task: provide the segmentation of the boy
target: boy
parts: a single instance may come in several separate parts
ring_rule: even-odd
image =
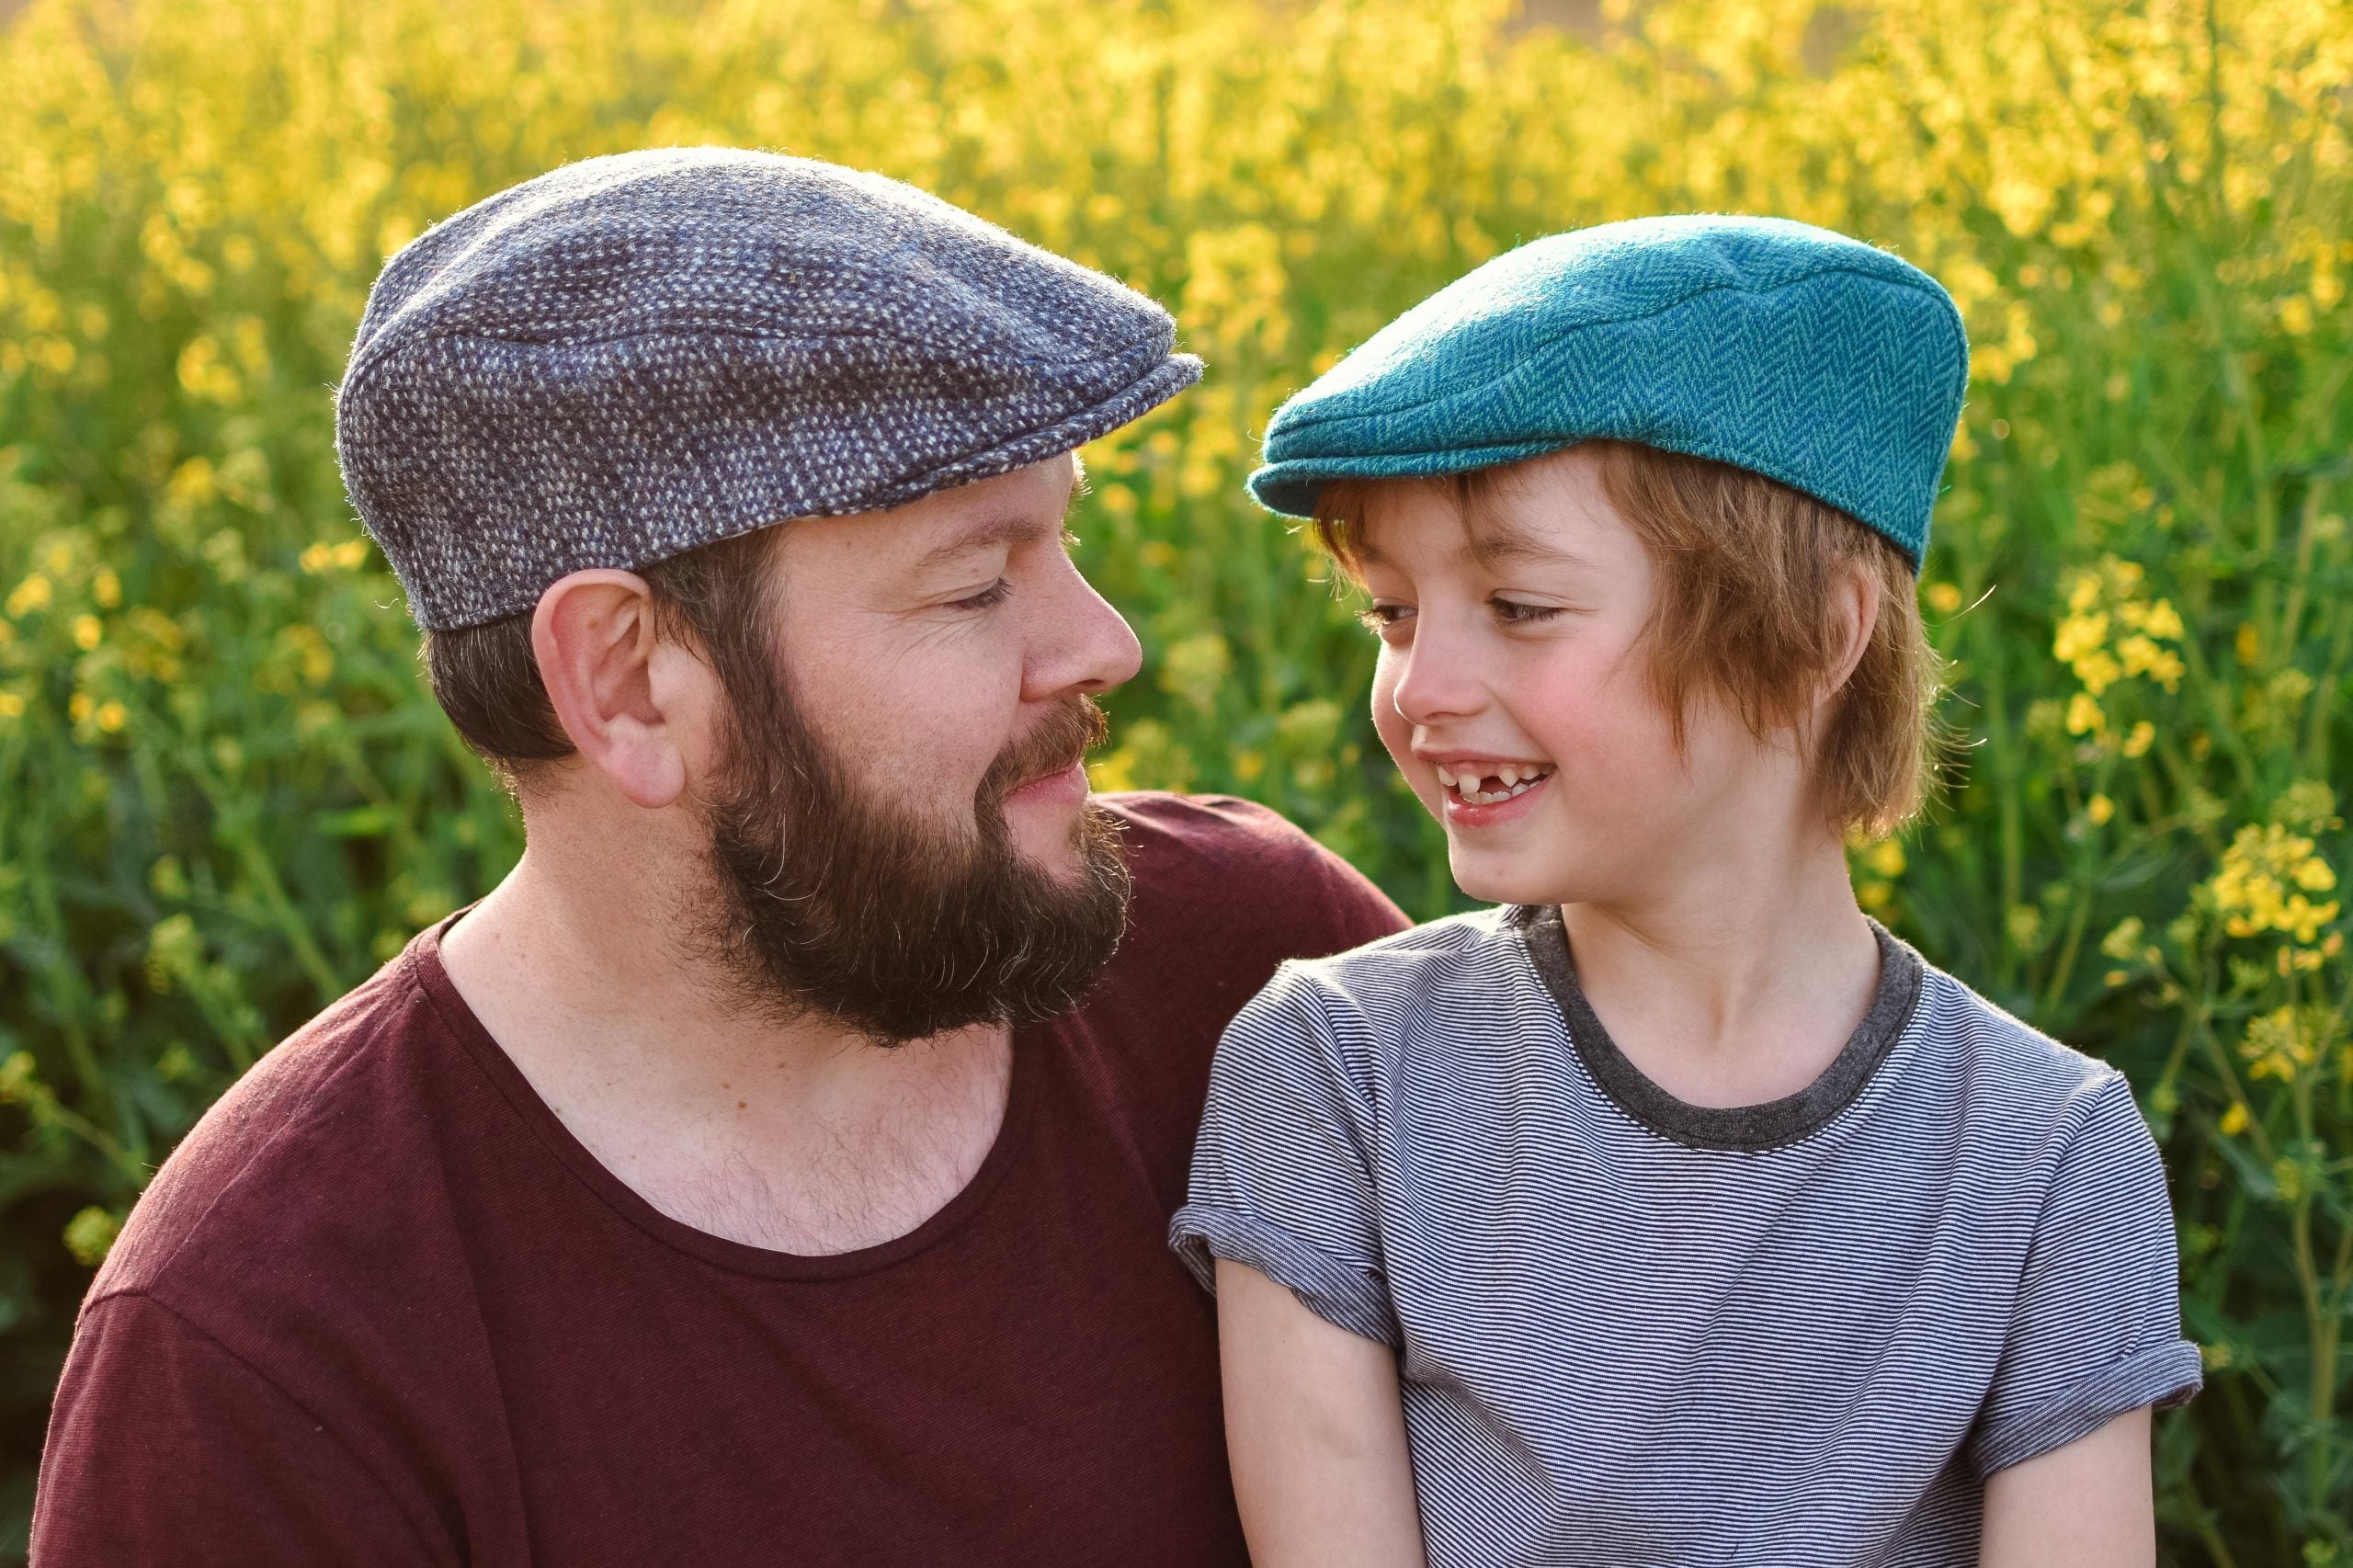
[[[1446,829],[1453,874],[1468,893],[1503,904],[1281,971],[1224,1036],[1175,1245],[1219,1295],[1230,1448],[1245,1528],[1259,1566],[1447,1564],[2128,1564],[2153,1561],[2147,1413],[2197,1391],[2199,1354],[2179,1334],[2176,1246],[2159,1157],[2122,1077],[2000,1012],[1867,919],[1847,882],[1844,835],[1891,831],[1918,805],[1935,677],[1913,590],[1966,378],[1966,342],[1949,297],[1917,268],[1845,237],[1784,221],[1681,217],[1611,225],[1539,242],[1488,264],[1397,320],[1276,415],[1253,491],[1274,509],[1305,516],[1367,594],[1381,647],[1374,718],[1392,757]]]

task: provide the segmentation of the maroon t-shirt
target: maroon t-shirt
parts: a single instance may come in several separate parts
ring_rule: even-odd
[[[1283,957],[1334,952],[1399,928],[1403,916],[1369,882],[1271,812],[1239,801],[1144,795],[1106,798],[1127,821],[1137,884],[1129,932],[1104,982],[1074,1015],[1017,1032],[1003,1130],[971,1184],[913,1233],[839,1256],[794,1256],[723,1240],[665,1217],[598,1165],[540,1100],[461,1001],[439,963],[438,929],[269,1055],[189,1134],[137,1207],[84,1306],[48,1437],[32,1537],[35,1564],[426,1564],[873,1563],[1206,1565],[1245,1562],[1223,1455],[1211,1309],[1163,1240],[1183,1190],[1213,1042]]]

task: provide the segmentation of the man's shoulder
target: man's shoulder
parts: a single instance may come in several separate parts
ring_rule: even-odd
[[[1275,959],[1320,955],[1350,948],[1404,927],[1405,916],[1370,880],[1285,817],[1263,805],[1231,796],[1126,791],[1096,797],[1124,824],[1137,894],[1131,931],[1147,937],[1161,926],[1186,928],[1198,939],[1221,929],[1254,952],[1262,948]]]
[[[1156,1088],[1154,1096],[1194,1104],[1218,1034],[1285,960],[1341,951],[1404,927],[1405,917],[1371,882],[1295,825],[1266,807],[1231,797],[1137,792],[1097,797],[1123,823],[1134,888],[1126,930],[1111,966],[1080,1012],[1108,1054],[1148,1072],[1177,1074],[1183,1092]]]
[[[1219,874],[1256,865],[1279,870],[1307,859],[1334,857],[1303,830],[1270,807],[1235,796],[1137,790],[1099,793],[1092,797],[1124,824],[1131,861],[1141,860],[1156,876],[1204,869]]]
[[[118,1293],[147,1294],[185,1312],[190,1302],[343,1254],[378,1256],[392,1222],[380,1205],[350,1201],[355,1193],[395,1191],[425,1140],[426,1108],[419,1103],[417,1044],[442,1027],[416,974],[414,947],[280,1042],[216,1101],[165,1162],[133,1210],[92,1287],[92,1302]]]

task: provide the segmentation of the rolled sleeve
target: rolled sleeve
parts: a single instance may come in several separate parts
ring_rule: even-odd
[[[2024,1267],[2009,1333],[1986,1404],[1968,1446],[1967,1459],[1981,1477],[2052,1451],[2088,1435],[2117,1416],[2144,1406],[2168,1407],[2187,1402],[2201,1387],[2200,1354],[2180,1332],[2177,1244],[2160,1155],[2125,1080],[2113,1075],[2094,1088],[2057,1165]]]
[[[1358,1032],[1336,1027],[1335,999],[1297,966],[1287,965],[1228,1027],[1217,1051],[1185,1205],[1172,1221],[1169,1243],[1204,1288],[1213,1290],[1215,1259],[1243,1263],[1289,1289],[1311,1312],[1343,1329],[1393,1346],[1401,1342],[1381,1260],[1375,1173],[1380,1123],[1362,1074]]]

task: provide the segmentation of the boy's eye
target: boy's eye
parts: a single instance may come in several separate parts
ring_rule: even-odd
[[[1531,605],[1495,597],[1488,600],[1497,620],[1508,625],[1525,625],[1540,623],[1551,619],[1563,612],[1556,607]]]
[[[947,603],[944,608],[961,610],[983,610],[994,608],[1006,599],[1010,592],[1009,579],[1000,577],[994,585],[978,594]]]
[[[1403,626],[1414,613],[1411,606],[1376,603],[1356,612],[1356,619],[1377,635],[1385,636]]]

